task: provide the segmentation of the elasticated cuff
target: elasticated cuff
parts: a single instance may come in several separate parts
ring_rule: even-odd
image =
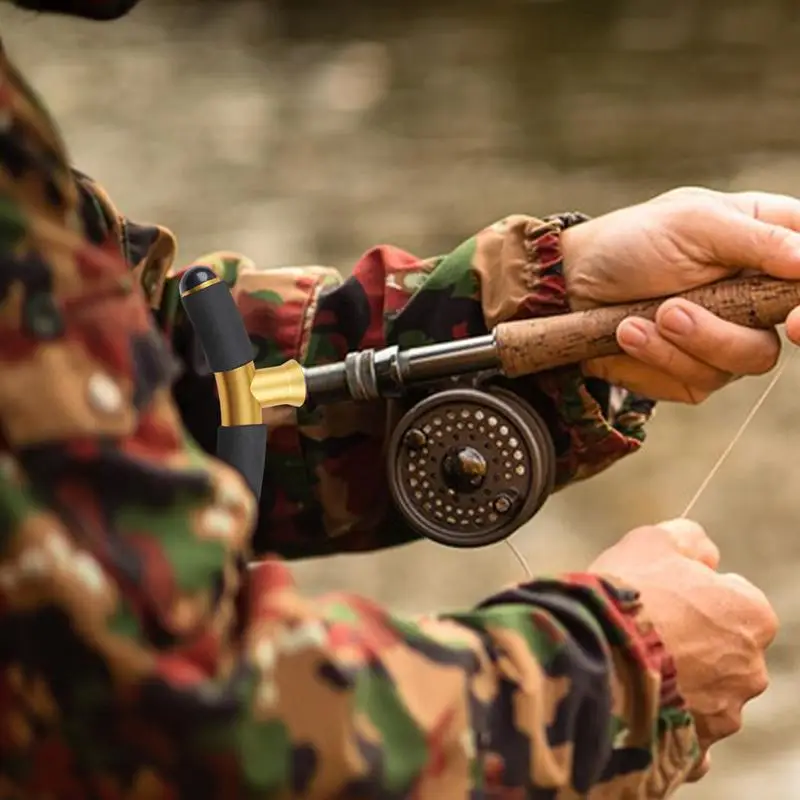
[[[612,386],[601,380],[584,377],[579,364],[547,371],[521,381],[518,389],[546,419],[554,439],[558,460],[556,484],[559,488],[599,473],[621,458],[639,449],[645,438],[645,425],[652,415],[655,405],[653,401]],[[526,236],[527,261],[533,282],[531,294],[532,302],[524,311],[527,318],[553,316],[570,311],[563,269],[561,235],[564,229],[588,220],[588,216],[575,212],[545,217],[540,225],[531,227]]]

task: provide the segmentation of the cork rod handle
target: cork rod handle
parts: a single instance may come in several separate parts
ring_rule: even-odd
[[[659,307],[668,297],[624,305],[610,306],[551,317],[502,323],[494,329],[496,345],[504,373],[509,377],[515,377],[622,352],[616,340],[615,331],[623,319],[633,315],[653,320]],[[787,281],[759,276],[721,281],[677,295],[704,307],[723,319],[753,328],[768,329],[783,323],[791,310],[800,305],[800,281]]]

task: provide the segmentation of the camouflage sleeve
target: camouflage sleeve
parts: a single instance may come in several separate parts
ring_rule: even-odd
[[[230,285],[256,350],[256,366],[273,366],[293,357],[310,366],[342,359],[348,351],[391,344],[406,347],[483,334],[502,321],[563,313],[568,310],[560,253],[560,226],[553,220],[517,215],[490,226],[445,255],[424,260],[391,246],[375,247],[363,256],[346,279],[335,269],[318,266],[261,270],[244,256],[229,252],[216,252],[195,261],[215,269]],[[270,434],[259,521],[254,537],[256,552],[274,552],[288,558],[384,548],[410,541],[417,535],[391,506],[385,470],[373,467],[383,463],[385,442],[400,414],[390,403],[342,403],[322,408],[267,413]],[[510,382],[513,390],[538,410],[549,426],[558,454],[557,489],[592,476],[641,446],[654,403],[584,376],[578,367],[569,367]],[[101,187],[78,173],[79,185],[117,241],[185,368],[173,391],[185,426],[207,452],[214,452],[219,415],[216,387],[179,303],[178,282],[183,270],[173,268],[175,241],[164,228],[135,224],[120,214]]]
[[[559,249],[560,227],[554,221],[515,215],[487,228],[446,255],[423,260],[390,246],[376,247],[362,257],[346,280],[333,268],[314,266],[262,270],[239,253],[215,252],[196,261],[212,268],[229,283],[255,347],[256,366],[275,366],[292,357],[312,366],[339,360],[349,351],[395,343],[405,347],[483,334],[501,321],[563,313],[568,309]],[[365,404],[342,403],[318,409],[271,411],[266,416],[270,433],[259,520],[254,536],[256,553],[269,552],[292,558],[339,552],[373,550],[407,542],[416,535],[391,506],[383,464],[385,442],[399,416],[397,407],[380,402]],[[513,389],[539,411],[548,424],[558,453],[558,488],[593,475],[640,447],[654,403],[584,376],[573,366],[510,382]],[[133,223],[118,212],[102,187],[76,172],[81,191],[115,239],[184,367],[173,393],[186,428],[208,453],[214,451],[219,415],[216,387],[178,301],[178,282],[183,270],[174,268],[175,240],[164,228]]]
[[[553,221],[517,215],[489,227],[444,256],[423,260],[388,245],[366,252],[346,280],[334,269],[315,267],[265,270],[236,253],[215,253],[199,260],[227,278],[256,348],[256,365],[271,366],[293,357],[310,366],[341,359],[349,351],[392,344],[406,347],[484,334],[501,321],[562,313],[568,309],[559,248],[560,227]],[[370,550],[406,542],[415,535],[391,507],[385,470],[373,467],[383,463],[385,441],[399,415],[389,403],[347,404],[270,416],[269,451],[256,549],[277,551],[287,558],[334,552]],[[593,475],[640,447],[654,403],[584,377],[577,366],[512,381],[512,388],[539,411],[550,427],[558,454],[557,488]],[[205,448],[212,449],[218,417],[214,385],[183,316],[177,297],[177,273],[168,280],[159,316],[188,369],[175,391],[186,425]]]
[[[167,458],[173,466],[158,477],[171,493],[183,488],[185,500],[164,507],[135,490],[108,500],[112,480],[95,476],[29,486],[18,463],[7,454],[0,461],[0,506],[5,530],[0,576],[4,656],[0,676],[0,786],[9,800],[100,796],[138,798],[199,797],[209,800],[287,796],[349,800],[366,797],[434,799],[480,796],[572,798],[668,797],[682,784],[698,757],[693,724],[677,693],[673,665],[642,616],[635,594],[590,575],[567,575],[514,588],[488,599],[477,610],[407,619],[392,616],[366,599],[343,594],[309,600],[298,595],[286,567],[270,559],[245,572],[236,567],[246,547],[250,508],[240,482],[198,460],[188,467],[181,447],[147,447],[139,434],[137,459]],[[72,490],[73,505],[57,514],[37,497]],[[185,491],[188,478],[204,481],[210,492]]]
[[[238,475],[202,452],[185,434],[170,393],[175,366],[123,255],[113,225],[69,170],[60,139],[35,96],[0,55],[0,673],[0,796],[11,800],[56,798],[331,798],[439,798],[510,794],[556,798],[640,796],[663,798],[682,781],[697,755],[692,722],[676,692],[674,670],[632,593],[588,575],[570,575],[509,589],[470,612],[408,619],[393,616],[366,600],[347,595],[308,600],[296,591],[286,567],[272,558],[248,570],[254,503]],[[161,270],[169,258],[144,258],[141,273]],[[168,241],[154,229],[138,241]],[[284,300],[274,308],[278,315],[292,305]]]

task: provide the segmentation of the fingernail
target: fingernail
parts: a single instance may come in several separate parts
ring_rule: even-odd
[[[671,332],[680,335],[687,335],[691,330],[694,324],[692,318],[683,310],[679,308],[675,308],[667,311],[664,315],[661,321],[662,326]]]
[[[644,347],[647,341],[647,333],[638,323],[629,321],[620,326],[618,333],[618,338],[620,343],[630,348],[640,348]]]

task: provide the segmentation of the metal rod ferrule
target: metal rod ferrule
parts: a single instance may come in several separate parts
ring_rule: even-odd
[[[349,353],[342,362],[304,369],[309,401],[320,405],[345,400],[367,401],[383,397],[399,397],[408,387],[428,381],[500,368],[500,360],[493,333],[482,336],[400,350],[397,346]]]

